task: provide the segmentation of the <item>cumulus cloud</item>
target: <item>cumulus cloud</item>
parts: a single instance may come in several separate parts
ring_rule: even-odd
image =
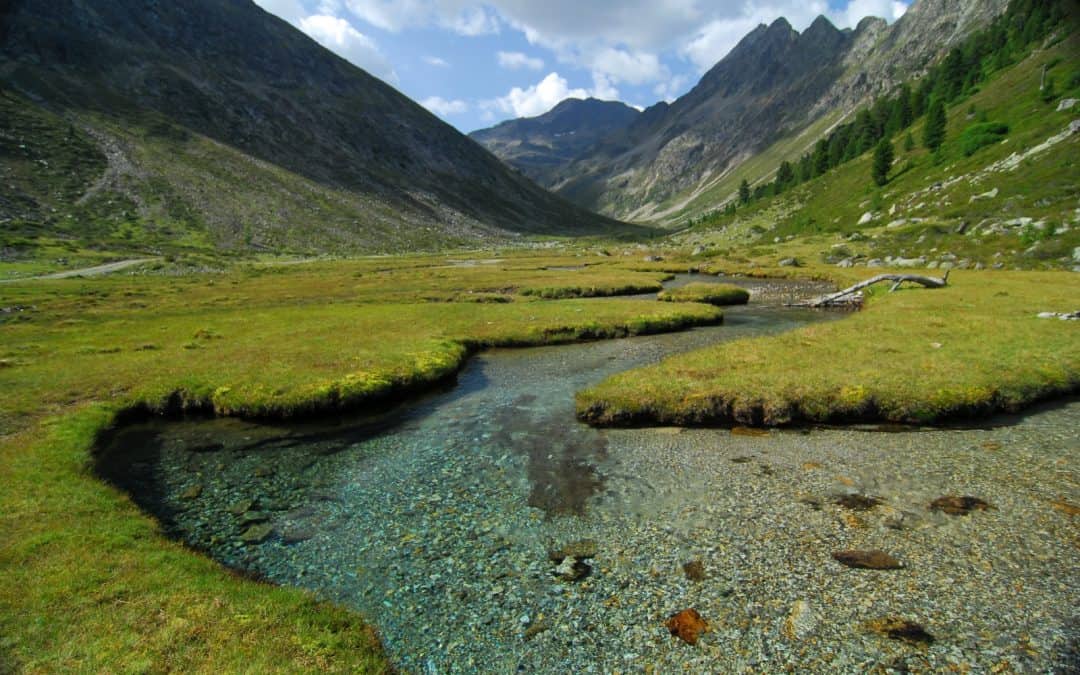
[[[882,17],[891,23],[903,16],[907,9],[907,4],[894,0],[851,0],[846,9],[833,15],[836,22],[843,27],[855,27],[861,19],[870,16]]]
[[[440,68],[450,68],[450,63],[444,59],[436,56],[428,56],[423,60],[429,65]]]
[[[519,52],[511,52],[499,51],[497,54],[497,61],[500,67],[510,70],[517,70],[521,69],[538,70],[542,69],[544,65],[544,61],[540,58],[530,57],[523,53]]]
[[[379,50],[374,41],[354,28],[347,20],[334,16],[321,14],[308,16],[299,20],[298,25],[300,29],[324,46],[381,79],[396,82],[397,76],[392,67]]]
[[[589,66],[594,73],[601,73],[614,82],[625,82],[632,85],[638,85],[663,79],[669,76],[668,69],[661,64],[657,55],[646,52],[634,52],[608,47],[599,50],[590,56]]]
[[[406,28],[436,26],[448,29],[465,36],[474,36],[498,33],[500,28],[498,15],[483,3],[467,0],[342,0],[352,14],[378,28],[391,32],[399,32]]]
[[[421,102],[421,105],[437,115],[444,117],[452,115],[462,114],[468,111],[469,107],[467,103],[461,100],[447,100],[438,96],[433,96],[425,99]]]
[[[299,0],[256,0],[256,3],[265,10],[291,23],[296,24],[307,14]]]
[[[568,98],[586,99],[590,93],[582,88],[570,88],[567,80],[555,72],[551,72],[539,82],[526,88],[515,87],[505,96],[496,99],[488,105],[508,114],[512,114],[516,117],[533,117],[547,112],[557,104]]]

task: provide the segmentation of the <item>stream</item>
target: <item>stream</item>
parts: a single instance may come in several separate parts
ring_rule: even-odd
[[[390,410],[304,424],[257,424],[234,419],[158,420],[122,427],[101,450],[97,471],[160,520],[165,531],[224,564],[356,609],[375,625],[393,662],[406,672],[771,672],[791,668],[815,672],[926,671],[966,667],[979,671],[1041,672],[1079,664],[1080,596],[1077,460],[1080,403],[1074,400],[967,428],[903,429],[897,434],[872,429],[732,430],[666,428],[597,430],[574,421],[573,393],[612,374],[720,341],[776,333],[842,315],[782,307],[784,301],[828,290],[802,282],[722,280],[750,287],[751,305],[726,308],[724,325],[676,333],[573,345],[483,352],[472,359],[452,386]],[[849,569],[831,556],[844,549],[881,549],[903,563],[898,570]],[[672,636],[665,624],[672,613],[695,608],[711,627],[694,646]],[[928,508],[945,495],[976,496],[991,507],[959,516]],[[880,628],[889,619],[919,623],[929,639],[899,638]],[[680,274],[668,287],[698,278]]]

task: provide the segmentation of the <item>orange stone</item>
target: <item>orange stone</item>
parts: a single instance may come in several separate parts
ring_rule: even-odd
[[[736,426],[731,429],[731,434],[736,436],[757,437],[766,437],[770,435],[768,431],[764,429],[757,428]]]
[[[690,645],[696,645],[701,634],[709,630],[709,625],[695,609],[690,608],[681,611],[671,616],[665,624],[672,635],[678,637]]]

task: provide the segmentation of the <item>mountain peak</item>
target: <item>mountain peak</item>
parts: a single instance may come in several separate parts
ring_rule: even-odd
[[[769,26],[768,31],[777,31],[794,32],[794,29],[788,20],[784,17],[779,17]]]

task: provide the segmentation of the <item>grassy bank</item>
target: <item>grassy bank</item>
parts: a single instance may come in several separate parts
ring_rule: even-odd
[[[684,286],[660,292],[658,296],[658,300],[670,302],[697,302],[715,305],[733,305],[746,304],[749,300],[750,295],[748,291],[738,286],[727,284],[691,283]]]
[[[98,435],[128,409],[211,408],[219,414],[283,417],[353,407],[420,389],[455,372],[471,350],[491,345],[530,345],[671,330],[722,318],[714,307],[636,301],[540,300],[524,294],[530,287],[569,288],[656,283],[662,275],[606,270],[543,270],[563,260],[515,259],[471,268],[445,258],[414,258],[243,269],[229,274],[178,278],[126,277],[13,284],[0,289],[0,359],[0,585],[0,670],[55,671],[383,671],[387,666],[376,637],[358,616],[293,589],[275,588],[238,577],[161,536],[154,521],[91,473],[92,449]],[[475,303],[470,296],[496,293],[505,302]]]
[[[1035,317],[1040,311],[1073,312],[1080,293],[1080,279],[1073,273],[960,272],[952,275],[945,289],[905,289],[891,294],[879,289],[865,310],[839,322],[817,325],[769,338],[731,342],[667,359],[658,365],[619,374],[578,395],[578,416],[592,424],[730,424],[781,425],[791,423],[852,421],[926,422],[1016,409],[1042,398],[1076,390],[1080,384],[1080,343],[1076,323]]]

